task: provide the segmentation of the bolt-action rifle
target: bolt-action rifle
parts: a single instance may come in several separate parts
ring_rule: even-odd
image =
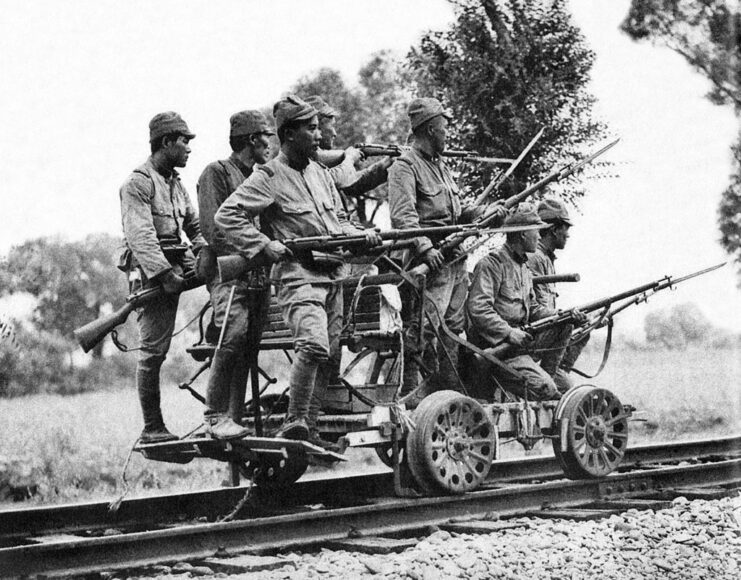
[[[474,227],[465,231],[454,233],[445,238],[437,245],[437,249],[442,252],[444,256],[449,257],[456,248],[467,238],[489,230],[493,233],[498,233],[499,229],[493,230],[500,224],[502,219],[499,208],[503,207],[508,210],[515,207],[532,195],[552,183],[562,180],[578,171],[618,143],[619,139],[615,139],[599,150],[572,164],[563,167],[551,173],[539,181],[520,192],[504,200],[490,205],[483,215],[470,224]],[[411,279],[428,274],[430,270],[426,264],[421,264],[409,272]],[[474,248],[468,248],[456,258],[451,258],[448,263],[460,260]]]
[[[160,286],[142,289],[127,296],[123,306],[111,313],[98,318],[73,331],[73,335],[85,352],[89,352],[112,331],[118,326],[126,322],[129,315],[136,309],[156,299],[164,294],[164,289]],[[194,277],[185,279],[183,292],[202,286],[204,282]]]
[[[576,311],[586,314],[603,311],[590,321],[583,327],[591,329],[607,324],[607,320],[632,305],[646,301],[649,296],[666,289],[672,289],[676,285],[692,278],[700,276],[720,268],[726,264],[724,262],[678,278],[667,276],[620,293],[582,305],[574,309],[560,310],[555,314],[527,324],[520,328],[532,336],[534,336],[563,324],[568,324],[576,321]],[[504,344],[493,348],[490,353],[499,358],[506,358],[518,351],[518,347],[510,344]],[[613,305],[625,300],[623,304],[613,308]],[[576,336],[572,335],[572,342],[576,340]]]
[[[357,143],[354,148],[359,149],[366,157],[381,156],[397,157],[412,148],[406,146],[402,146],[391,144],[379,144]],[[515,160],[504,158],[481,156],[477,151],[457,150],[446,150],[440,156],[463,161],[496,164],[510,164]]]

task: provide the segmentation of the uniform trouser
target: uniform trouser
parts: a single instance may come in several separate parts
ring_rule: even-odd
[[[140,339],[140,355],[137,363],[136,378],[137,389],[144,421],[144,430],[149,431],[157,430],[164,427],[160,403],[160,370],[169,349],[172,335],[174,331],[179,298],[177,295],[164,295],[149,302],[138,309],[137,318],[137,323]],[[138,290],[142,287],[133,286],[132,291]]]
[[[566,392],[572,385],[571,381],[567,375],[559,366],[569,341],[572,329],[571,325],[566,324],[558,326],[541,333],[536,337],[534,352],[541,359],[539,364],[532,355],[527,353],[521,353],[515,356],[504,360],[504,362],[522,375],[524,382],[512,378],[508,376],[495,376],[504,389],[516,395],[541,400],[556,398],[562,393]]]
[[[561,362],[561,368],[567,373],[571,371],[582,351],[590,339],[591,334],[586,334],[584,337],[568,346]]]
[[[249,365],[256,357],[263,328],[268,316],[270,292],[269,288],[253,288],[247,281],[239,280],[226,283],[209,284],[213,314],[213,323],[223,334],[220,348],[214,353],[206,395],[206,413],[223,413],[227,411],[234,420],[240,420],[243,408]],[[228,300],[233,287],[234,294],[230,305]]]
[[[326,392],[332,369],[339,367],[340,353],[339,337],[342,329],[343,305],[342,288],[341,284],[324,283],[284,284],[279,289],[277,298],[285,321],[292,333],[295,353],[289,381],[290,398],[288,416],[315,420]]]
[[[424,316],[421,327],[417,316],[413,315],[409,321],[404,338],[404,382],[403,393],[408,393],[418,385],[419,375],[419,365],[415,362],[415,358],[421,356],[425,364],[433,372],[422,396],[443,388],[456,389],[458,385],[455,369],[457,365],[457,344],[441,332],[441,345],[437,342],[436,333],[439,329],[439,314],[448,328],[455,334],[459,334],[465,329],[465,316],[464,309],[468,288],[468,276],[464,260],[445,267],[427,276],[424,306]],[[417,312],[420,298],[414,293],[409,299],[412,305],[411,312]]]

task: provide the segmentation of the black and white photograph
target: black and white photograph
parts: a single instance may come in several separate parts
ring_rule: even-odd
[[[738,579],[741,565],[741,2],[734,0],[31,0],[3,3],[0,21],[0,218],[0,579],[200,579],[583,580]]]

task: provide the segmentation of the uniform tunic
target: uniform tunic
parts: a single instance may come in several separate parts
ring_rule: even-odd
[[[282,240],[300,237],[337,234],[357,234],[358,230],[346,220],[337,191],[326,169],[312,160],[301,172],[290,167],[285,153],[281,152],[278,156],[254,172],[226,201],[216,213],[215,220],[237,252],[248,259],[253,259],[261,252],[271,239]],[[296,259],[290,259],[273,265],[272,277],[279,285],[278,299],[285,319],[292,331],[295,350],[320,360],[339,356],[339,337],[342,321],[342,286],[335,283],[344,276],[344,266],[322,271]],[[259,215],[266,233],[257,228],[251,221]]]
[[[482,259],[476,266],[466,305],[468,321],[468,338],[474,344],[484,349],[508,343],[513,330],[529,322],[551,315],[554,311],[536,302],[532,281],[532,274],[527,266],[526,256],[516,254],[507,242],[502,247]],[[521,352],[507,359],[506,363],[522,374],[525,384],[503,377],[497,377],[504,388],[517,394],[533,396],[542,399],[558,397],[558,390],[553,378],[538,365],[531,355]],[[549,333],[547,338],[538,339],[541,348],[564,348],[570,332],[569,327]]]
[[[554,262],[556,258],[554,254],[543,245],[542,241],[539,241],[536,251],[528,256],[528,265],[534,276],[538,276],[555,275]],[[558,295],[555,283],[549,283],[547,284],[538,284],[534,286],[535,297],[537,302],[547,308],[552,309],[556,309],[556,299]]]
[[[123,231],[126,245],[131,254],[130,270],[137,269],[144,276],[136,276],[131,283],[131,292],[154,284],[151,280],[171,269],[179,275],[194,268],[192,252],[188,251],[166,256],[162,246],[181,243],[184,233],[196,248],[207,243],[201,234],[197,215],[175,170],[167,177],[156,170],[150,157],[145,164],[134,170],[121,187],[120,192]],[[141,347],[139,365],[145,367],[157,367],[166,356],[174,327],[179,295],[164,295],[139,309],[137,318],[140,335]]]
[[[214,323],[218,328],[223,325],[231,289],[235,289],[223,339],[222,347],[233,352],[242,352],[249,341],[252,348],[257,348],[269,307],[269,287],[266,268],[261,266],[248,271],[239,280],[219,283],[216,269],[209,278],[208,283],[214,314]],[[214,217],[221,204],[252,174],[252,170],[239,160],[233,153],[228,159],[213,162],[204,169],[198,181],[198,197],[201,228],[214,257],[239,253],[227,239],[224,233],[215,224]],[[254,224],[259,228],[259,221],[255,217]]]

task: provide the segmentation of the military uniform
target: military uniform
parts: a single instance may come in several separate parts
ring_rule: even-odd
[[[536,302],[532,281],[532,274],[527,265],[526,255],[517,255],[506,242],[502,247],[480,260],[475,269],[466,305],[468,321],[468,338],[475,345],[484,349],[498,346],[507,342],[513,329],[535,320],[549,316],[555,311]],[[528,353],[522,352],[504,361],[523,375],[528,393],[540,399],[558,398],[558,390],[553,378]],[[549,348],[565,348],[564,328],[556,334],[552,333]],[[501,377],[502,386],[520,395],[524,394],[520,383]],[[569,327],[565,340],[571,332]]]
[[[560,363],[560,367],[555,378],[561,391],[572,385],[567,373],[572,369],[574,364],[589,340],[590,335],[586,334],[582,339],[569,345]],[[556,259],[555,253],[547,247],[541,240],[535,252],[528,256],[528,265],[534,276],[556,275],[554,263]],[[572,225],[565,207],[561,202],[549,199],[543,201],[539,204],[538,211],[540,218],[549,223],[553,223],[557,220],[570,226]],[[537,302],[550,309],[557,309],[556,302],[558,295],[555,283],[535,285],[535,295]]]
[[[337,191],[326,169],[311,159],[302,171],[290,168],[286,153],[281,152],[278,156],[256,170],[218,210],[215,220],[239,253],[247,259],[254,259],[273,239],[278,241],[298,237],[351,233],[356,235],[359,231],[346,220]],[[275,264],[271,276],[278,286],[277,298],[284,318],[292,333],[295,353],[289,383],[291,395],[287,417],[314,422],[321,402],[333,364],[339,364],[340,351],[339,340],[342,324],[342,286],[338,282],[344,277],[345,267],[340,263],[327,263],[316,260],[310,253],[293,257]],[[276,120],[280,130],[282,114],[284,123],[293,120],[308,120],[317,114],[315,109],[294,96],[276,104]],[[259,230],[250,220],[261,216],[264,232]]]
[[[481,210],[462,207],[459,188],[442,157],[429,155],[414,145],[398,158],[389,170],[389,203],[392,228],[400,229],[455,225],[472,221]],[[425,317],[421,328],[417,317],[413,316],[408,322],[405,334],[405,392],[418,384],[418,361],[421,355],[434,375],[427,391],[431,392],[442,387],[451,388],[458,383],[453,369],[457,362],[457,345],[446,335],[442,335],[442,343],[435,354],[436,332]],[[464,331],[465,325],[464,307],[468,284],[468,276],[464,259],[454,264],[446,264],[439,270],[427,276],[424,306],[433,321],[437,321],[436,309],[449,329],[458,334]],[[441,105],[433,99],[416,99],[410,106],[410,117],[415,127],[432,118],[429,109],[444,115]],[[432,242],[426,235],[414,239],[413,257],[418,258],[434,247]],[[412,293],[405,301],[416,305],[418,297]],[[419,115],[418,109],[422,111],[422,122]],[[450,361],[443,348],[450,354]]]
[[[201,234],[197,215],[175,169],[168,176],[158,172],[150,156],[147,162],[133,171],[120,188],[122,224],[126,248],[120,268],[128,273],[131,292],[157,285],[159,278],[170,271],[180,276],[193,273],[195,257],[182,240],[184,233],[197,250],[206,243]],[[166,294],[138,309],[137,317],[141,346],[137,369],[137,387],[144,418],[145,432],[164,431],[164,426],[160,406],[159,371],[169,349],[176,317],[179,295]],[[192,137],[183,121],[175,112],[155,116],[150,124],[150,140],[178,131]]]
[[[214,223],[214,216],[221,205],[252,173],[252,168],[245,165],[234,152],[228,159],[213,162],[205,168],[198,181],[198,194],[200,221],[203,234],[209,244],[202,254],[209,253],[208,266],[204,268],[214,314],[213,323],[218,329],[225,326],[219,352],[213,357],[206,397],[206,419],[208,424],[213,424],[213,435],[227,434],[237,437],[238,431],[232,423],[228,429],[223,428],[223,413],[228,409],[232,420],[238,421],[242,414],[249,363],[248,349],[256,353],[269,308],[270,291],[267,268],[259,266],[249,270],[237,280],[221,283],[215,265],[217,257],[239,253],[225,235]],[[243,111],[232,116],[230,136],[235,137],[257,133],[272,134],[263,115],[257,111]],[[233,287],[234,293],[229,307],[229,298]],[[259,221],[255,218],[254,225],[259,228]]]

